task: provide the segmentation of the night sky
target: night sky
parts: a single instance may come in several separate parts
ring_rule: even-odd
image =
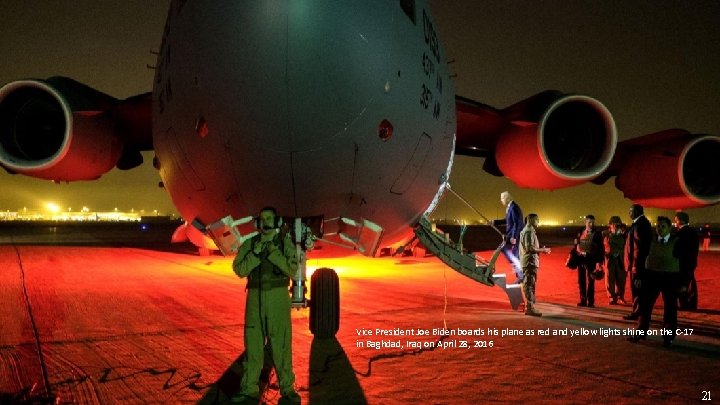
[[[500,108],[550,88],[597,97],[613,113],[621,140],[679,126],[695,133],[720,134],[720,2],[715,0],[677,1],[628,1],[624,0],[522,1],[430,0],[431,8],[455,78],[455,93]],[[135,0],[118,1],[74,0],[59,2],[6,0],[0,3],[0,83],[23,78],[44,78],[55,75],[66,75],[120,99],[151,90],[155,57],[150,51],[158,51],[169,1]],[[114,170],[94,182],[56,185],[43,180],[0,173],[0,210],[37,209],[47,200],[78,211],[83,205],[93,210],[154,210],[175,212],[170,199],[157,185],[160,179],[150,163],[151,151],[142,167],[126,172]],[[457,156],[451,178],[452,187],[489,218],[504,216],[498,193],[509,189],[526,213],[537,212],[542,219],[562,221],[593,212],[601,223],[614,213],[627,220],[629,202],[613,187],[613,178],[604,186],[587,185],[551,192],[519,189],[506,179],[493,177],[481,171],[482,159]],[[436,218],[457,217],[471,221],[479,218],[449,194],[434,213]],[[720,222],[720,207],[689,210],[692,222]],[[648,210],[648,216],[673,213],[666,210]]]

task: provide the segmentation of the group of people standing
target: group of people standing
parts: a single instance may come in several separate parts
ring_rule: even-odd
[[[698,294],[695,273],[699,248],[699,240],[697,232],[689,226],[689,214],[677,211],[672,222],[667,216],[657,217],[655,232],[641,205],[633,203],[628,213],[632,223],[628,226],[624,225],[619,216],[611,216],[607,230],[596,229],[594,215],[585,215],[585,226],[575,239],[572,254],[576,256],[579,293],[578,307],[595,307],[595,281],[604,279],[610,305],[626,304],[625,296],[626,282],[629,281],[632,300],[632,310],[624,319],[637,321],[637,333],[628,339],[633,342],[643,339],[647,334],[653,307],[661,293],[664,301],[663,327],[671,332],[663,336],[666,347],[672,345],[677,327],[677,310],[697,310]],[[540,247],[535,230],[539,222],[537,214],[528,215],[524,224],[518,219],[522,217],[522,211],[508,191],[501,193],[501,201],[506,207],[506,231],[503,252],[510,262],[523,289],[526,315],[542,316],[535,306],[535,285],[539,263],[538,253],[550,253],[550,248]]]
[[[663,336],[665,346],[671,346],[677,329],[677,314],[678,308],[685,310],[697,310],[698,298],[697,285],[695,277],[699,244],[697,232],[689,226],[689,215],[684,212],[677,212],[672,223],[668,217],[662,216],[658,217],[656,223],[656,231],[654,235],[649,220],[645,217],[642,206],[635,204],[630,207],[630,213],[633,223],[628,230],[624,253],[626,269],[630,275],[633,304],[631,313],[623,317],[628,320],[637,320],[637,330],[641,332],[628,339],[634,343],[647,337],[653,307],[659,295],[662,294],[664,307],[663,320],[664,328],[670,332]],[[676,232],[670,233],[674,223]]]
[[[610,218],[608,229],[600,231],[594,226],[595,218],[591,215],[585,216],[585,227],[575,241],[575,250],[579,256],[578,279],[580,298],[579,306],[594,307],[594,280],[604,278],[610,305],[625,304],[625,288],[628,274],[632,299],[632,310],[624,319],[637,321],[637,333],[628,339],[634,343],[647,336],[652,310],[658,297],[662,294],[664,309],[663,324],[669,333],[663,336],[665,346],[672,345],[677,327],[677,310],[697,310],[698,297],[695,276],[699,244],[698,233],[689,226],[689,215],[684,212],[677,212],[672,222],[668,217],[658,216],[654,233],[650,221],[644,216],[644,208],[638,204],[630,206],[629,215],[632,223],[627,230],[618,215]]]

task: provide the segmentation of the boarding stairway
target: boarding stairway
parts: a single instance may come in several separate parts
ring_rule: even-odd
[[[496,261],[504,246],[504,242],[494,251],[489,261],[477,257],[471,253],[462,252],[462,243],[455,243],[451,241],[448,234],[440,233],[425,216],[422,216],[414,230],[414,234],[428,251],[435,255],[444,263],[457,272],[487,286],[497,286],[504,290],[508,297],[512,308],[516,311],[523,301],[521,288],[520,284],[507,284],[505,274],[494,274]]]

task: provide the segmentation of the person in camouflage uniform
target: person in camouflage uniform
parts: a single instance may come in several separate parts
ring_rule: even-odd
[[[265,207],[260,212],[258,223],[261,233],[242,244],[233,262],[233,271],[239,276],[247,279],[247,289],[245,315],[244,339],[246,354],[243,364],[244,370],[239,394],[232,398],[232,402],[257,402],[260,392],[258,384],[264,360],[264,347],[268,342],[277,376],[282,397],[281,403],[300,403],[300,398],[294,388],[295,377],[292,366],[292,333],[290,311],[290,298],[288,289],[291,277],[298,268],[296,249],[289,236],[280,234],[281,220],[273,207]]]

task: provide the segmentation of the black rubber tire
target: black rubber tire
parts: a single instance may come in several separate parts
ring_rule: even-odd
[[[327,338],[334,337],[339,330],[340,310],[339,279],[337,274],[333,269],[327,268],[320,268],[315,271],[311,277],[310,294],[310,302],[309,325],[310,330],[316,338]]]

